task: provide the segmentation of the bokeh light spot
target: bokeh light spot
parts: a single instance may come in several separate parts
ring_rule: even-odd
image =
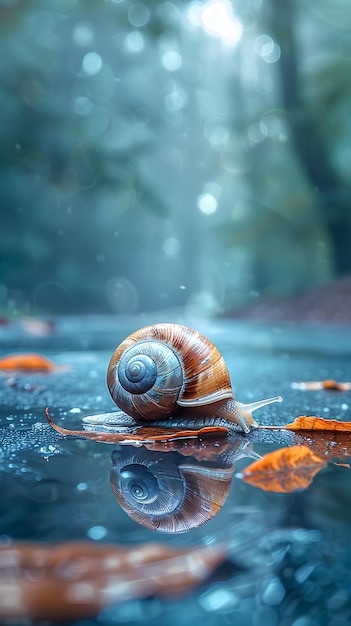
[[[256,91],[259,95],[267,95],[271,93],[273,89],[273,81],[271,77],[267,75],[261,75],[256,78],[254,85],[254,87]]]
[[[248,136],[251,141],[256,144],[264,140],[267,135],[263,130],[264,127],[259,123],[254,123],[249,126],[248,131]]]
[[[169,111],[178,111],[183,108],[187,101],[187,97],[185,93],[181,91],[175,90],[165,95],[165,105]]]
[[[208,181],[204,186],[204,192],[212,195],[218,200],[222,192],[222,189],[220,185],[215,181]]]
[[[122,314],[128,314],[133,313],[137,310],[138,304],[138,298],[136,289],[132,282],[121,276],[115,276],[107,280],[105,286],[106,299],[113,311]]]
[[[277,62],[280,58],[281,54],[281,50],[279,46],[273,40],[269,35],[263,34],[256,38],[255,45],[255,50],[258,55],[267,63],[272,63]]]
[[[100,55],[96,52],[88,52],[84,57],[82,63],[82,68],[86,75],[95,75],[99,73],[102,67],[102,60]]]
[[[137,27],[141,27],[145,26],[148,22],[150,17],[150,12],[148,8],[145,4],[141,3],[136,3],[129,7],[128,15],[128,19],[132,26]]]
[[[262,115],[260,122],[260,127],[261,131],[265,136],[269,137],[278,141],[286,141],[288,134],[287,127],[284,119],[279,111],[277,112],[271,110]]]
[[[129,51],[134,52],[140,52],[144,47],[144,38],[142,34],[138,31],[133,31],[127,35],[125,41],[126,46]]]
[[[205,214],[208,215],[212,214],[217,210],[218,204],[216,199],[212,194],[208,193],[205,193],[198,196],[197,200],[197,204],[200,211]]]
[[[211,120],[213,119],[208,120],[206,124],[204,133],[211,147],[215,150],[221,150],[226,143],[229,137],[229,132],[227,127],[219,122],[218,118]]]
[[[175,71],[179,69],[181,67],[182,63],[182,59],[180,53],[175,50],[167,50],[162,56],[162,63],[165,68],[170,71]]]
[[[163,249],[164,253],[168,256],[176,256],[179,254],[181,247],[180,243],[178,239],[174,237],[169,237],[164,241],[163,245]]]
[[[76,25],[73,32],[73,40],[76,45],[81,47],[85,47],[91,45],[95,38],[94,32],[89,24],[85,22],[81,22]]]
[[[73,108],[74,110],[78,115],[85,116],[90,114],[94,107],[94,106],[90,99],[86,97],[78,97],[74,99],[73,104]]]
[[[241,37],[243,28],[242,25],[236,17],[233,12],[231,4],[228,0],[212,0],[203,4],[196,2],[192,2],[187,9],[187,17],[190,23],[195,26],[200,26],[210,35],[219,38],[226,46],[233,46],[237,44]]]

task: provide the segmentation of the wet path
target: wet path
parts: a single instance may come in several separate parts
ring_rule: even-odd
[[[225,504],[209,522],[184,534],[160,534],[139,525],[124,512],[113,497],[110,485],[111,453],[119,447],[80,439],[63,439],[46,424],[44,409],[49,405],[57,421],[68,428],[80,428],[83,416],[114,410],[105,382],[105,370],[113,349],[128,333],[145,322],[137,320],[120,323],[96,318],[83,321],[74,319],[59,322],[53,334],[38,336],[25,332],[21,327],[1,328],[0,341],[1,353],[31,351],[42,353],[59,365],[70,365],[70,370],[50,374],[30,373],[0,377],[0,433],[2,444],[0,455],[1,476],[0,533],[4,539],[46,541],[86,540],[132,545],[158,541],[174,547],[196,547],[226,543],[230,553],[225,563],[206,585],[177,600],[154,599],[130,601],[101,612],[97,624],[126,623],[194,624],[205,620],[210,626],[225,623],[309,626],[345,626],[351,619],[351,551],[349,541],[351,518],[351,474],[348,468],[329,465],[319,473],[306,491],[290,494],[269,493],[245,484],[234,475]],[[351,334],[331,329],[267,329],[240,324],[206,322],[197,326],[220,348],[228,365],[236,395],[243,403],[282,393],[285,403],[260,410],[255,416],[261,424],[283,424],[302,414],[314,414],[342,420],[351,420],[351,392],[297,391],[290,386],[293,381],[326,379],[351,380]],[[253,449],[261,455],[277,447],[267,433],[250,434]],[[245,456],[234,463],[236,473],[249,463]],[[293,436],[289,435],[281,444],[293,444]]]

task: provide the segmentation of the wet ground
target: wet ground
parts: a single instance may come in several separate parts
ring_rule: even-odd
[[[13,352],[39,352],[59,365],[69,365],[71,369],[48,374],[26,373],[0,377],[1,496],[0,505],[0,535],[4,539],[50,542],[79,540],[135,546],[156,541],[178,548],[224,545],[228,548],[228,557],[204,584],[177,599],[152,598],[131,600],[105,609],[95,619],[71,621],[80,626],[153,623],[166,625],[203,623],[209,626],[226,624],[284,626],[345,626],[351,622],[351,477],[348,454],[342,457],[343,466],[329,464],[317,474],[308,489],[288,494],[266,492],[244,483],[238,476],[249,462],[247,441],[255,452],[262,455],[280,446],[297,442],[292,434],[282,434],[279,441],[267,432],[234,438],[223,465],[233,468],[226,501],[211,521],[182,533],[160,533],[140,525],[125,513],[114,498],[110,485],[111,455],[120,453],[121,446],[59,436],[46,422],[44,410],[48,405],[56,421],[67,428],[81,429],[83,416],[115,410],[106,388],[105,377],[107,364],[116,345],[134,329],[157,319],[70,318],[57,321],[46,329],[19,323],[0,327],[0,356]],[[351,331],[332,327],[269,327],[239,322],[192,321],[180,318],[179,322],[194,326],[212,340],[221,351],[229,368],[236,397],[244,403],[280,394],[285,402],[258,411],[255,416],[259,424],[284,424],[304,413],[351,422],[351,392],[295,390],[291,384],[295,381],[333,379],[343,381],[351,380]],[[125,449],[122,454],[142,454],[143,448]],[[236,451],[244,445],[243,459]],[[212,458],[210,465],[212,469],[217,465]]]

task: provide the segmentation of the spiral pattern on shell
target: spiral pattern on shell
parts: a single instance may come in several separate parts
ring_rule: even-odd
[[[117,406],[135,419],[153,421],[174,415],[182,407],[199,407],[228,398],[233,398],[233,394],[229,374],[223,358],[215,346],[205,337],[196,331],[181,325],[164,323],[145,327],[128,336],[113,353],[107,370],[107,382],[110,393]]]

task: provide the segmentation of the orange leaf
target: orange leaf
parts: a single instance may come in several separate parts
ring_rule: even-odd
[[[118,442],[129,443],[142,442],[140,443],[166,442],[174,440],[199,438],[211,436],[216,436],[225,437],[229,434],[226,428],[213,426],[200,428],[199,430],[178,430],[152,426],[148,426],[134,427],[130,433],[107,432],[99,431],[69,430],[58,425],[51,419],[48,406],[45,410],[46,417],[50,425],[59,433],[65,436],[76,436],[104,443],[114,443]]]
[[[316,431],[339,432],[351,432],[351,422],[340,422],[337,420],[332,419],[330,420],[326,419],[316,416],[298,416],[293,422],[284,426],[285,429],[295,431]]]
[[[266,455],[261,459],[253,463],[244,470],[241,475],[242,479],[246,482],[265,491],[269,491],[279,493],[289,493],[299,490],[306,489],[312,481],[316,473],[326,465],[323,459],[315,455],[310,449],[305,446],[299,445],[280,449]]]
[[[345,457],[351,455],[351,422],[341,422],[337,420],[326,419],[316,416],[299,416],[291,423],[280,426],[259,426],[258,428],[262,430],[275,431],[282,431],[287,430],[292,431],[298,435],[299,443],[303,443],[309,447],[317,454],[321,457],[328,455],[329,462],[333,458]]]
[[[0,360],[0,370],[13,371],[15,370],[20,371],[26,371],[48,372],[60,369],[65,369],[67,368],[58,366],[45,357],[41,355],[33,353],[29,353],[27,354],[11,354],[6,356]]]
[[[319,389],[342,391],[347,391],[351,390],[351,382],[338,382],[331,379],[319,381],[295,382],[291,384],[292,388],[302,390],[321,390]]]

